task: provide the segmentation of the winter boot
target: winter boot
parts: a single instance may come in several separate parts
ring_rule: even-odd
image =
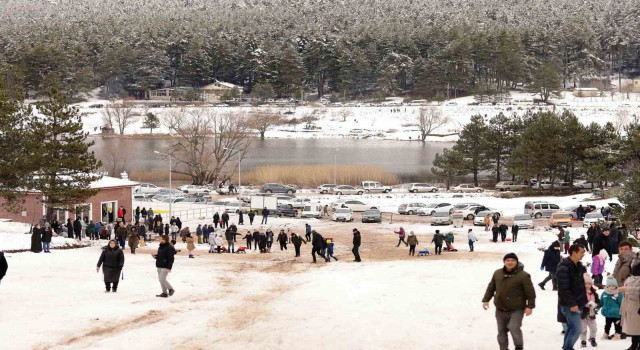
[[[105,293],[109,293],[110,291],[111,290],[107,288],[105,291]]]
[[[155,296],[157,297],[166,298],[169,296],[165,293],[161,293],[161,294]]]
[[[171,289],[168,291],[168,295],[171,296],[175,293],[175,290]]]
[[[540,283],[538,284],[541,289],[544,290],[545,290],[544,284]]]
[[[113,293],[116,293],[117,292],[117,288],[115,286],[112,290]]]
[[[194,256],[190,254],[189,257],[190,258],[194,258]]]
[[[621,340],[621,335],[617,333],[615,334],[614,334],[612,338],[614,339],[612,340]]]
[[[603,333],[602,337],[600,338],[603,340],[608,340],[612,339],[613,336],[610,337],[607,333]]]
[[[587,346],[587,342],[585,341],[581,341],[581,348],[586,348]]]
[[[598,346],[596,341],[595,338],[590,338],[589,341],[592,347],[596,347]]]

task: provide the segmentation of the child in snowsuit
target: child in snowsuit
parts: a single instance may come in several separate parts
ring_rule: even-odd
[[[581,319],[582,328],[581,339],[581,346],[586,348],[587,342],[587,331],[591,332],[590,333],[589,341],[593,347],[597,346],[595,338],[597,330],[596,317],[600,307],[600,300],[596,290],[593,286],[593,281],[587,272],[584,275],[584,281],[587,299],[587,304],[583,307]]]
[[[330,238],[326,240],[327,244],[327,258],[332,258],[336,260],[334,261],[338,261],[338,259],[333,255],[334,253],[334,244],[331,238]]]
[[[221,254],[221,248],[223,245],[222,233],[219,231],[216,235],[214,239],[214,243],[216,247],[217,253]]]
[[[570,234],[569,230],[567,230],[564,232],[564,236],[563,240],[564,244],[564,248],[565,254],[568,254],[568,252],[570,245]]]
[[[618,291],[617,281],[613,276],[609,276],[606,281],[606,287],[601,296],[602,307],[601,312],[604,317],[606,322],[602,339],[613,339],[620,340],[622,331],[620,309],[624,295]],[[615,330],[615,334],[609,337],[609,332],[613,323]]]
[[[602,284],[603,278],[602,273],[604,272],[604,268],[606,260],[607,254],[605,250],[601,250],[599,254],[593,256],[591,271],[594,283],[598,288],[602,288]]]

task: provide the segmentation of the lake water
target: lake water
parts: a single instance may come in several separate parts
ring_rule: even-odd
[[[321,164],[334,165],[334,154],[337,154],[336,161],[338,165],[374,165],[384,168],[405,179],[418,179],[430,174],[435,154],[446,147],[452,147],[454,143],[442,142],[433,142],[429,143],[385,140],[353,139],[257,139],[249,154],[242,162],[242,171],[264,165],[316,165]],[[136,170],[167,169],[166,160],[153,153],[155,149],[162,152],[171,142],[171,138],[165,137],[150,138],[146,137],[94,137],[95,144],[92,149],[105,164],[113,163],[114,151],[119,153],[119,159],[127,159],[126,170],[130,172]]]

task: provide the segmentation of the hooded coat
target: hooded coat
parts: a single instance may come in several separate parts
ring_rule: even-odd
[[[489,302],[493,297],[496,308],[503,311],[512,311],[523,310],[526,308],[534,308],[535,304],[536,294],[529,273],[524,271],[524,265],[520,262],[513,271],[510,272],[504,267],[495,271],[489,284],[488,285],[482,302]]]
[[[620,311],[623,330],[627,335],[636,336],[640,336],[640,315],[638,312],[640,309],[640,276],[630,276],[625,280],[624,287],[626,288]]]
[[[107,246],[103,250],[97,264],[98,268],[102,266],[104,278],[104,281],[110,283],[117,283],[120,277],[121,271],[124,265],[125,258],[123,252],[115,241],[111,240]],[[116,243],[114,248],[109,247],[111,242]]]
[[[546,271],[555,273],[559,264],[561,260],[560,249],[558,244],[557,248],[552,244],[545,250],[543,258],[541,265]]]
[[[558,266],[556,274],[558,289],[558,296],[560,305],[569,307],[578,306],[581,310],[587,302],[586,292],[584,278],[585,269],[581,262],[574,264],[572,260],[568,257],[563,258]]]

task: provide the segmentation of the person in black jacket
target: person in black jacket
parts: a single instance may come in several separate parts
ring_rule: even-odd
[[[221,228],[228,228],[229,226],[229,214],[225,212],[221,215],[222,224]]]
[[[581,311],[587,303],[587,299],[584,278],[585,268],[580,261],[583,257],[585,253],[585,246],[573,244],[569,249],[569,257],[563,258],[558,266],[556,275],[558,286],[558,298],[561,312],[566,317],[567,329],[564,337],[563,350],[572,350],[581,333]]]
[[[305,245],[307,242],[306,240],[301,237],[296,235],[295,233],[291,233],[291,242],[294,246],[296,254],[295,257],[300,257],[300,248],[303,242]]]
[[[354,255],[355,260],[353,261],[357,262],[361,262],[361,259],[359,253],[359,248],[361,244],[361,236],[360,232],[356,229],[354,227],[353,232],[353,246],[352,251]]]
[[[107,246],[103,249],[96,268],[96,272],[98,272],[102,265],[106,292],[117,292],[117,289],[120,277],[124,264],[124,255],[122,251],[115,240],[110,240]]]
[[[160,244],[156,255],[152,255],[156,260],[156,266],[158,274],[158,278],[162,289],[162,293],[155,296],[165,298],[173,295],[175,291],[167,280],[168,275],[172,269],[176,252],[175,248],[169,242],[169,238],[166,234],[160,237]]]
[[[280,245],[281,252],[283,250],[287,250],[287,247],[288,237],[283,228],[281,230],[277,237],[277,240]]]
[[[321,257],[327,262],[331,261],[330,260],[330,259],[325,256],[322,252],[322,250],[326,248],[326,240],[318,233],[314,230],[312,232],[312,251],[313,263],[316,263],[316,253]]]
[[[434,235],[432,241],[435,245],[435,254],[437,255],[441,255],[442,249],[442,245],[445,237],[441,234],[439,230],[436,230]]]
[[[251,232],[249,231],[247,231],[247,233],[244,237],[243,239],[246,240],[246,246],[247,250],[251,250],[251,242],[253,241],[253,237]]]
[[[491,229],[492,233],[492,242],[497,242],[499,231],[499,229],[497,225],[493,225]]]
[[[588,251],[593,251],[594,247],[594,240],[597,235],[601,234],[601,230],[599,226],[595,223],[591,223],[591,225],[587,231],[587,233]]]
[[[81,240],[82,226],[82,224],[79,217],[77,217],[75,221],[73,223],[73,231],[77,240]]]
[[[8,264],[5,257],[3,252],[0,252],[0,283],[4,277],[5,276],[8,269]]]
[[[592,255],[598,255],[602,249],[606,250],[611,259],[612,256],[610,251],[609,236],[610,234],[609,229],[606,229],[601,232],[596,233],[593,239],[593,244]]]
[[[217,211],[216,213],[214,213],[213,217],[214,229],[217,229],[220,220],[220,216]]]
[[[255,211],[251,210],[250,210],[248,214],[249,220],[250,221],[250,225],[253,225],[253,221],[255,216]]]
[[[238,213],[238,225],[244,225],[244,218],[242,210],[241,209]]]
[[[513,242],[517,242],[517,238],[519,230],[519,226],[514,224],[511,228],[512,236],[512,240]]]
[[[31,246],[30,251],[36,253],[40,253],[42,250],[41,235],[42,237],[42,229],[40,228],[40,224],[35,224],[35,225],[32,230],[31,241]]]
[[[46,227],[48,228],[42,229],[42,239],[41,237],[42,244],[42,248],[45,254],[46,253],[50,253],[50,245],[52,238],[53,232],[51,227]]]
[[[262,225],[267,224],[267,220],[270,213],[270,212],[265,206],[262,211],[262,219],[261,223]]]
[[[556,240],[545,250],[544,254],[540,268],[542,270],[546,270],[549,274],[542,282],[538,284],[542,290],[545,290],[544,286],[550,279],[552,282],[554,292],[557,288],[557,284],[556,275],[557,267],[561,260],[560,249],[560,243]]]
[[[504,223],[499,226],[499,230],[502,242],[505,242],[507,234],[508,228],[508,226]]]
[[[253,238],[254,246],[254,250],[257,250],[260,242],[260,234],[257,230],[253,232]]]

